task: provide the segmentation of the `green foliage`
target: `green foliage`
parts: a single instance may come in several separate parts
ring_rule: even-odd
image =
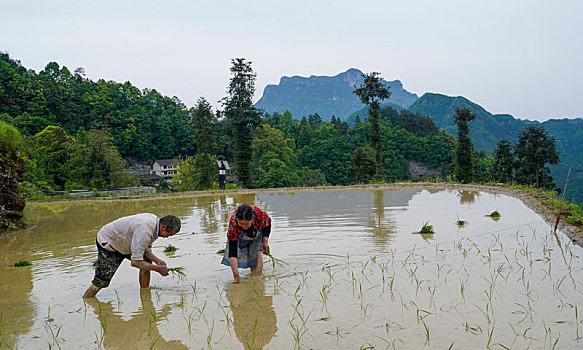
[[[70,158],[70,180],[78,184],[91,188],[111,188],[127,186],[134,184],[134,179],[125,171],[126,163],[119,153],[117,149],[113,144],[112,139],[107,131],[94,129],[86,133],[82,131],[78,133],[75,144],[72,146]]]
[[[510,183],[514,180],[515,162],[514,155],[512,151],[512,147],[509,141],[502,139],[498,143],[496,148],[494,151],[494,162],[492,171],[494,180],[498,182],[505,183]]]
[[[550,136],[545,128],[540,125],[529,125],[520,133],[519,138],[515,147],[515,154],[517,158],[516,181],[521,184],[527,184],[551,189],[555,187],[552,177],[550,174],[550,168],[545,164],[557,164],[560,160],[559,155],[556,149],[554,137]]]
[[[54,188],[60,190],[64,188],[66,182],[70,177],[68,164],[69,158],[69,152],[74,142],[74,138],[66,134],[63,128],[56,126],[48,126],[43,130],[32,137],[35,145],[36,166],[38,166],[38,170],[43,174],[43,178]]]
[[[496,210],[491,213],[487,215],[486,216],[494,218],[500,218],[501,216],[501,214]]]
[[[13,126],[5,122],[0,120],[0,153],[5,154],[9,156],[13,155],[17,155],[23,147],[23,138],[19,131]]]
[[[372,180],[375,173],[376,164],[376,160],[375,155],[376,151],[368,146],[364,146],[358,148],[354,150],[348,176],[350,183],[367,183]]]
[[[172,273],[173,275],[177,276],[179,280],[184,280],[186,277],[186,275],[184,271],[186,269],[183,267],[170,267],[172,268],[168,268],[168,271]]]
[[[472,113],[469,108],[456,108],[456,112],[453,119],[458,127],[458,135],[454,167],[454,173],[456,180],[462,183],[470,183],[474,181],[474,152],[472,143],[469,134],[469,127],[468,123],[476,118],[476,114]]]
[[[433,226],[428,224],[430,223],[429,222],[425,222],[422,227],[419,233],[424,234],[432,234],[434,233]]]
[[[181,160],[176,174],[172,178],[176,189],[180,191],[197,191],[210,189],[218,176],[218,169],[216,164],[216,158],[207,153],[204,153]]]
[[[295,153],[295,141],[291,138],[285,138],[283,131],[274,128],[267,124],[263,124],[256,132],[253,142],[253,154],[256,183],[257,187],[293,187],[302,185],[302,173],[301,169],[297,167],[297,157]]]
[[[152,159],[171,158],[179,154],[194,154],[195,146],[193,136],[193,128],[188,111],[179,99],[162,96],[155,90],[140,90],[128,82],[122,84],[111,81],[100,80],[96,82],[86,79],[83,68],[77,68],[73,73],[66,67],[60,67],[56,62],[51,62],[38,74],[21,66],[19,62],[10,58],[8,54],[0,52],[0,115],[8,115],[13,117],[12,124],[20,130],[23,135],[30,136],[37,134],[50,125],[61,127],[70,135],[75,135],[80,129],[109,128],[113,142],[122,156],[142,161],[148,161]]]
[[[360,87],[355,89],[354,92],[356,94],[361,98],[361,102],[368,105],[369,109],[369,121],[371,126],[370,133],[370,145],[375,151],[375,163],[373,177],[378,178],[383,177],[383,145],[380,121],[381,116],[380,107],[380,101],[384,100],[389,98],[391,94],[381,81],[380,73],[376,72],[372,72],[372,73],[364,75],[364,82]]]
[[[174,246],[170,244],[166,246],[165,247],[163,251],[164,252],[173,252],[177,251],[177,248]]]
[[[252,187],[251,169],[252,155],[252,134],[255,128],[259,125],[261,112],[253,106],[253,98],[255,91],[255,82],[256,76],[251,67],[251,63],[242,58],[232,59],[231,74],[228,90],[228,96],[223,99],[224,112],[232,139],[234,169],[240,183],[244,187]]]
[[[31,266],[32,264],[32,263],[26,260],[21,260],[17,262],[12,266],[16,267]]]

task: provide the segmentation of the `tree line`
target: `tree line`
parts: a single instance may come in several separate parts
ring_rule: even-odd
[[[231,163],[240,187],[279,187],[335,185],[406,180],[409,176],[408,164],[412,159],[439,170],[444,179],[448,177],[461,182],[524,181],[547,187],[549,179],[546,163],[553,162],[554,158],[538,159],[535,165],[526,165],[518,143],[513,154],[520,158],[512,164],[513,178],[502,178],[501,166],[508,166],[504,151],[491,157],[482,151],[475,152],[467,135],[468,111],[456,111],[456,122],[460,119],[458,140],[436,127],[430,118],[405,110],[399,111],[379,103],[391,94],[380,82],[380,74],[375,72],[365,75],[364,83],[354,91],[369,108],[368,115],[357,116],[352,126],[336,117],[325,123],[317,113],[306,116],[293,116],[288,112],[267,114],[253,106],[256,74],[247,60],[238,58],[232,60],[231,75],[220,110],[213,111],[209,102],[202,96],[190,110],[177,97],[169,98],[152,89],[140,90],[129,83],[87,79],[81,67],[72,72],[52,61],[39,74],[24,67],[6,53],[0,53],[0,120],[4,128],[12,127],[22,135],[23,145],[21,154],[25,162],[28,191],[42,189],[106,188],[134,184],[137,180],[126,171],[129,161],[151,162],[155,159],[180,158],[181,164],[175,180],[178,190],[200,190],[212,188],[218,177],[216,159],[225,159]],[[555,146],[551,137],[547,149]],[[520,177],[528,171],[531,177]]]

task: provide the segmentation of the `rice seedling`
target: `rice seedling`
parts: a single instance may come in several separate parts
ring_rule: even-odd
[[[94,260],[92,264],[93,267],[96,267],[98,262],[98,260]]]
[[[52,325],[47,323],[46,322],[45,327],[49,331],[51,338],[52,343],[48,343],[49,349],[51,349],[55,346],[57,346],[60,350],[61,348],[59,342],[63,341],[63,339],[59,339],[59,336],[62,326],[55,327],[56,331],[54,330]]]
[[[429,328],[423,319],[421,319],[421,320],[423,324],[426,337],[425,345],[430,345],[430,332]]]
[[[500,218],[501,216],[501,214],[496,210],[495,209],[492,213],[485,215],[485,216],[493,218]]]
[[[463,227],[468,225],[469,224],[468,221],[462,220],[459,219],[459,216],[457,216],[456,226],[457,225],[459,227]]]
[[[560,332],[558,336],[557,337],[557,338],[552,347],[551,350],[554,350],[556,347],[559,341],[560,337]]]
[[[189,335],[192,336],[192,322],[194,317],[193,315],[194,311],[193,311],[187,316],[189,317],[185,318],[187,325]],[[227,324],[228,326],[228,323]]]
[[[13,264],[14,267],[19,267],[30,266],[33,264],[29,261],[25,260],[21,260]]]
[[[165,247],[163,251],[163,252],[167,253],[171,253],[176,252],[178,248],[177,248],[174,246],[170,244],[166,246]]]
[[[418,233],[423,234],[432,234],[434,233],[433,226],[428,224],[430,223],[428,221],[424,223],[422,227]]]
[[[223,248],[221,249],[219,249],[216,253],[216,254],[220,255],[225,253],[225,249]]]
[[[245,342],[245,346],[248,350],[252,350],[256,339],[256,335],[258,323],[258,317],[259,317],[258,315],[255,319],[254,325],[252,331],[252,338],[251,342]],[[250,337],[248,336],[248,334],[246,338]]]
[[[182,280],[186,279],[186,275],[184,272],[185,268],[183,267],[171,267],[173,268],[168,268],[168,271],[172,273],[180,280]]]
[[[285,266],[289,266],[289,264],[282,260],[274,257],[274,256],[268,253],[264,255],[267,255],[271,260],[272,268],[275,269],[277,265],[279,267]]]
[[[206,341],[208,346],[212,345],[211,344],[214,331],[214,318],[212,324],[212,325],[209,330],[209,335],[208,333]]]
[[[478,325],[469,324],[467,321],[465,324],[465,331],[470,333],[474,335],[479,335],[483,333],[483,332],[482,328]]]
[[[149,347],[150,350],[154,349],[155,344],[156,344],[161,337],[161,335],[158,335],[151,343]]]
[[[195,281],[196,282],[192,285],[191,286],[193,293],[193,294],[196,299],[198,298],[197,295],[197,282]]]

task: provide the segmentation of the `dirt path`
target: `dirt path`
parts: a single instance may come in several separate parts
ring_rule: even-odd
[[[290,192],[331,191],[348,190],[361,190],[365,189],[376,190],[407,189],[443,189],[476,191],[503,194],[517,198],[523,201],[523,203],[540,215],[553,227],[558,213],[553,211],[542,203],[536,198],[525,192],[518,189],[514,189],[498,186],[453,184],[447,183],[432,183],[416,182],[414,183],[398,183],[371,185],[340,186],[303,187],[281,188],[256,189],[186,192],[173,193],[150,196],[114,197],[92,198],[82,198],[73,200],[130,200],[134,199],[145,200],[159,200],[165,198],[190,197],[213,195],[228,194],[263,193]],[[583,228],[561,221],[559,225],[559,229],[567,234],[570,239],[577,245],[583,246]],[[64,200],[50,200],[53,201],[72,201],[69,199]],[[34,202],[46,202],[44,201],[31,201]]]

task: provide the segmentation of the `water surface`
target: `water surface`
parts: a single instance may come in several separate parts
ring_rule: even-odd
[[[0,238],[0,312],[0,347],[24,349],[55,348],[149,349],[210,348],[218,349],[361,348],[460,348],[489,347],[578,349],[582,347],[583,314],[581,247],[572,246],[562,233],[553,236],[550,225],[516,198],[482,192],[408,189],[272,193],[115,201],[57,202],[28,204],[25,214],[36,227]],[[97,298],[84,303],[80,297],[91,281],[96,254],[95,235],[101,226],[119,217],[141,212],[178,215],[183,221],[182,231],[174,237],[156,240],[153,251],[170,265],[186,267],[186,280],[152,274],[152,288],[140,291],[137,281],[137,270],[124,261],[108,288],[100,291]],[[272,265],[267,257],[264,278],[251,278],[242,270],[243,282],[233,286],[230,269],[219,264],[221,257],[215,252],[225,246],[227,222],[233,210],[241,203],[255,204],[268,212],[274,221],[270,243],[272,254],[290,265]],[[427,222],[434,227],[434,235],[413,234]],[[21,259],[32,261],[32,266],[15,268],[10,266]],[[173,255],[161,252],[168,243],[179,248]],[[503,215],[498,221],[484,215],[496,210]],[[456,226],[457,219],[470,222],[465,228]]]

